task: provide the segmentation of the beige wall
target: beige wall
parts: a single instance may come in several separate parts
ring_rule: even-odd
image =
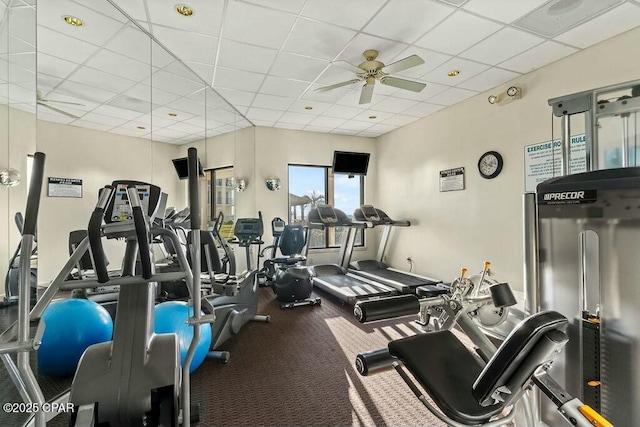
[[[391,242],[387,258],[392,265],[403,266],[408,255],[414,259],[418,271],[449,281],[459,274],[460,267],[468,267],[471,272],[480,271],[484,260],[492,261],[492,271],[499,279],[508,281],[517,289],[521,289],[523,280],[522,200],[523,190],[523,146],[551,139],[551,111],[547,99],[622,82],[640,79],[640,57],[629,53],[637,51],[640,44],[640,28],[578,53],[500,86],[500,92],[511,85],[522,86],[523,99],[501,106],[487,103],[488,95],[499,91],[489,91],[380,137],[377,142],[378,199],[380,206],[392,216],[411,218],[415,223],[411,228],[399,230]],[[501,175],[491,180],[482,179],[477,172],[477,163],[481,153],[494,149],[502,154],[505,164]],[[465,166],[465,191],[439,193],[439,170]]]
[[[176,157],[178,147],[172,145],[72,126],[42,121],[38,121],[38,150],[46,153],[45,182],[48,177],[74,178],[82,179],[83,191],[83,198],[67,198],[47,197],[45,187],[42,199],[39,217],[39,284],[46,284],[58,273],[68,258],[68,236],[70,231],[78,229],[86,229],[90,215],[95,206],[99,189],[117,179],[137,180],[150,182],[159,186],[169,194],[169,204],[174,203],[175,194],[180,192],[180,183],[170,160]],[[123,242],[111,241],[104,245],[112,268],[119,268],[124,247]]]

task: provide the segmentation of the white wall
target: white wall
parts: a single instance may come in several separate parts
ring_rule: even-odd
[[[45,183],[48,177],[74,178],[82,179],[83,191],[83,198],[70,198],[48,197],[44,188],[39,217],[39,251],[40,255],[38,263],[39,283],[46,284],[59,272],[68,258],[68,236],[70,231],[78,229],[86,229],[90,215],[95,206],[99,189],[117,179],[137,180],[153,183],[169,194],[169,204],[173,204],[173,196],[180,193],[180,184],[170,159],[177,157],[178,147],[172,145],[72,126],[42,121],[38,121],[38,134],[37,148],[47,155],[45,170]],[[125,244],[118,241],[112,241],[104,245],[112,268],[119,268]]]
[[[523,146],[551,139],[551,111],[547,99],[622,82],[640,79],[640,56],[630,53],[637,52],[640,44],[640,28],[585,50],[501,86],[499,90],[489,91],[380,137],[377,141],[378,198],[380,206],[392,216],[412,218],[415,226],[397,231],[390,244],[387,258],[392,265],[405,266],[407,257],[412,256],[418,271],[449,281],[458,275],[461,267],[468,267],[472,273],[481,270],[483,260],[492,261],[492,273],[498,278],[509,282],[517,289],[521,289],[523,280],[522,198],[523,192]],[[481,153],[494,149],[502,154],[505,164],[501,175],[491,180],[482,179],[477,172],[477,163]],[[465,191],[439,193],[439,170],[465,166]],[[512,84],[523,87],[523,99],[502,106],[489,105],[487,95],[504,90]]]

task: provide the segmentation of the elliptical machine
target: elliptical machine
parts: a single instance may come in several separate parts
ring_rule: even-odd
[[[276,217],[271,222],[274,241],[272,245],[265,247],[261,253],[261,257],[267,249],[271,249],[271,258],[264,262],[262,271],[266,280],[266,284],[271,287],[280,302],[280,308],[293,308],[304,305],[321,305],[321,298],[311,298],[312,286],[309,272],[306,266],[306,254],[308,235],[308,229],[300,224],[293,224],[287,225],[283,219]],[[282,253],[281,257],[276,257],[278,249]]]
[[[9,267],[5,279],[5,299],[4,304],[12,304],[18,302],[19,275],[20,261],[21,256],[23,256],[22,249],[22,244],[20,241],[9,263]],[[30,268],[31,304],[34,305],[37,298],[37,268]],[[24,219],[22,213],[16,212],[14,219],[17,227],[22,236],[24,225]],[[37,256],[37,247],[34,247],[30,254],[24,254],[24,256],[28,256],[29,262],[32,256]],[[34,233],[34,245],[37,241],[37,237]]]

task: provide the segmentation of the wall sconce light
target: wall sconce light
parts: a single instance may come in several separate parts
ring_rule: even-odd
[[[10,168],[2,168],[0,171],[0,184],[1,184],[7,187],[17,186],[20,182],[20,173],[16,169]]]
[[[488,98],[488,102],[493,105],[498,104],[503,105],[516,99],[520,99],[522,95],[522,91],[520,87],[511,86],[504,92],[500,93],[497,95],[490,95]]]
[[[273,176],[269,176],[265,181],[266,187],[271,191],[277,191],[281,189],[281,182],[280,178]]]
[[[247,184],[246,180],[242,178],[235,178],[235,188],[237,192],[242,192],[246,190]]]

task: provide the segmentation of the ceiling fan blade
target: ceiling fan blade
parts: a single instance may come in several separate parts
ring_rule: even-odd
[[[387,76],[380,79],[380,82],[383,84],[398,88],[415,92],[419,92],[423,90],[427,85],[424,83],[408,80],[392,77]]]
[[[416,54],[410,56],[383,67],[380,71],[386,74],[390,74],[399,72],[425,63],[425,61]]]
[[[364,84],[362,88],[359,104],[366,104],[371,102],[373,94],[374,85],[372,84]]]
[[[349,71],[359,74],[365,73],[365,71],[354,65],[348,62],[342,60],[338,60],[331,63]]]
[[[351,79],[353,80],[346,81],[328,86],[318,88],[313,91],[317,92],[323,92],[349,85],[356,83],[360,81],[360,79]]]
[[[42,102],[37,102],[38,105],[41,105],[49,109],[58,113],[74,119],[79,119],[80,117],[54,107]]]
[[[71,102],[61,101],[44,99],[40,99],[38,100],[44,103],[51,103],[51,102],[55,103],[71,105],[86,106],[86,104]]]

